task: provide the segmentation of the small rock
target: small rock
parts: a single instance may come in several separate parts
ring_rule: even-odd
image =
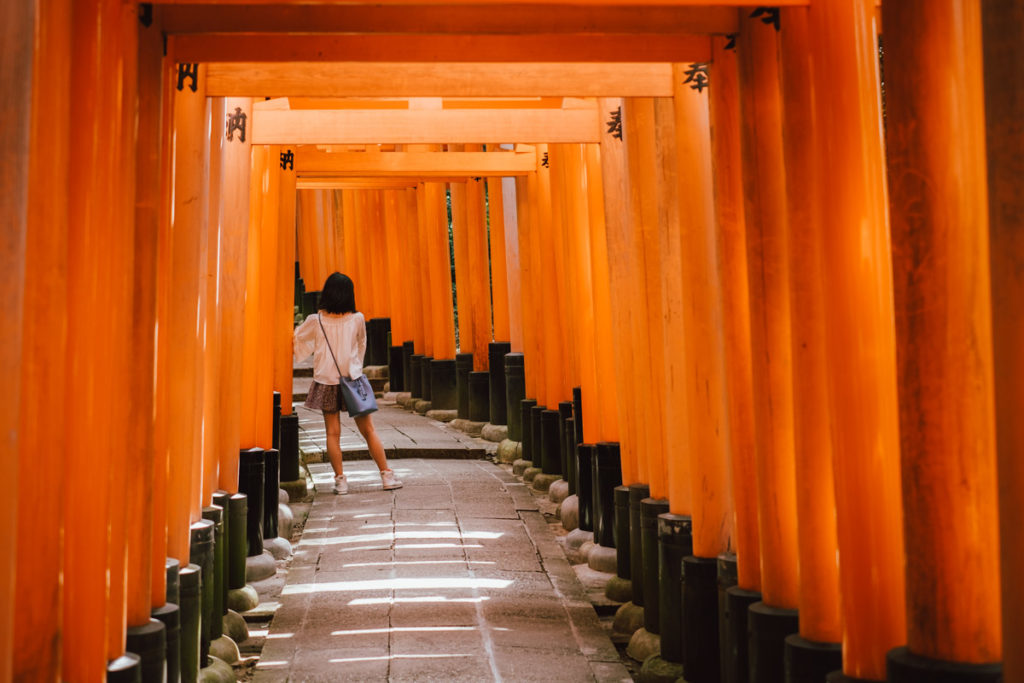
[[[532,480],[532,486],[535,491],[544,492],[548,491],[551,485],[560,479],[562,475],[552,474],[544,474],[543,472],[536,474]]]
[[[639,628],[633,635],[630,640],[626,650],[626,654],[633,659],[639,662],[643,662],[649,657],[660,654],[660,635],[651,633],[644,628]]]
[[[513,474],[517,476],[525,476],[525,471],[533,466],[532,462],[528,460],[518,459],[513,462]]]
[[[246,558],[246,581],[249,582],[259,581],[268,578],[276,573],[276,563],[273,556],[269,552],[265,551],[259,555]]]
[[[631,638],[634,633],[643,628],[643,623],[644,613],[643,608],[636,605],[630,601],[624,604],[617,610],[613,621],[613,625],[612,629],[613,633],[626,636]]]
[[[500,443],[508,439],[508,425],[495,425],[488,423],[482,427],[482,438],[489,441]]]
[[[558,479],[551,484],[548,493],[549,500],[554,503],[560,504],[569,496],[569,482],[563,479]]]
[[[510,464],[518,460],[521,454],[521,443],[516,441],[505,439],[499,443],[497,454],[497,459],[499,463]]]
[[[259,605],[259,597],[254,587],[247,585],[238,589],[232,589],[228,591],[228,598],[227,602],[229,609],[239,613],[249,611]],[[238,640],[233,637],[238,643]]]
[[[294,520],[294,515],[290,508],[287,504],[279,504],[278,509],[278,532],[281,537],[287,539],[291,538]]]
[[[589,554],[588,559],[588,564],[593,570],[614,574],[617,572],[617,552],[615,548],[610,548],[598,545],[595,545]]]
[[[222,619],[224,635],[231,639],[236,644],[244,642],[249,637],[247,624],[242,616],[231,607]],[[229,591],[229,604],[230,602],[230,594],[234,591]],[[245,589],[234,589],[241,591]],[[251,591],[255,594],[255,590]]]
[[[560,517],[563,527],[567,531],[573,531],[579,526],[579,499],[575,494],[565,498],[562,502],[560,508]]]
[[[277,560],[284,560],[291,556],[292,552],[292,547],[290,542],[284,538],[279,536],[279,537],[264,540],[264,549],[270,553]]]
[[[228,664],[233,664],[239,661],[240,657],[240,652],[237,644],[226,634],[210,642],[210,655],[214,656]]]

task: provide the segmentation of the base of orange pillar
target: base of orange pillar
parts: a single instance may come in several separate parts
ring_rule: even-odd
[[[109,683],[135,683],[141,679],[141,659],[136,655],[131,653],[127,653],[108,663],[106,681]]]
[[[727,654],[727,666],[723,673],[723,683],[747,683],[749,679],[748,616],[749,607],[762,599],[759,592],[748,591],[733,585],[726,592],[726,611],[719,618],[725,622],[726,641],[719,644]]]
[[[409,367],[408,382],[409,386],[408,390],[413,398],[422,398],[422,364],[424,356],[421,354],[412,354],[409,358]]]
[[[148,624],[141,626],[127,628],[127,650],[140,658],[140,672],[142,681],[159,681],[164,680],[166,663],[167,643],[166,633],[167,629],[164,623],[157,619],[151,618]]]
[[[913,654],[905,646],[891,650],[887,655],[887,680],[893,683],[908,683],[920,681],[929,681],[929,683],[996,683],[1003,680],[1001,663],[971,664],[937,660]]]
[[[799,627],[798,614],[796,610],[775,607],[759,602],[750,606],[747,613],[749,640],[749,683],[776,683],[784,679],[784,664],[785,640],[787,636],[798,632]]]
[[[180,677],[180,610],[176,603],[167,602],[162,606],[151,611],[151,616],[162,623],[165,628],[165,634],[167,681],[177,681]]]
[[[842,664],[842,652],[840,643],[822,643],[808,640],[797,634],[793,634],[785,638],[785,661],[786,683],[817,683],[823,680],[831,672],[841,668]]]

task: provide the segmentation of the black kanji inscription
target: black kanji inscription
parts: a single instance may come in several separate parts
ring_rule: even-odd
[[[191,79],[189,86],[192,92],[196,92],[198,87],[198,63],[178,63],[177,88],[178,91],[182,91],[185,86],[185,78]]]
[[[755,9],[750,16],[752,18],[760,18],[763,24],[774,26],[776,31],[780,30],[780,10],[776,7],[767,7],[763,6]]]
[[[280,165],[283,170],[294,170],[294,153],[290,149],[280,154]]]
[[[622,140],[623,135],[622,130],[622,112],[621,105],[618,109],[610,112],[610,119],[606,122],[607,128],[606,132],[616,139]]]
[[[243,143],[245,142],[246,127],[247,115],[237,106],[233,113],[227,113],[226,130],[226,137],[228,141],[234,141],[234,131],[239,131],[239,141]]]
[[[689,88],[702,92],[704,88],[709,87],[708,68],[708,63],[693,63],[685,73],[687,77],[683,84],[691,84]]]

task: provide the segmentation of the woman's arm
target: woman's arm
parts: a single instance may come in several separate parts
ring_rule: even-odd
[[[312,314],[307,317],[305,321],[296,328],[293,333],[293,357],[295,361],[300,361],[306,358],[312,354],[315,348],[315,336],[319,318],[317,314]]]
[[[365,318],[361,312],[355,314],[359,316],[359,323],[356,332],[356,340],[358,357],[361,362],[365,362],[365,355],[367,343],[367,336],[365,322]]]

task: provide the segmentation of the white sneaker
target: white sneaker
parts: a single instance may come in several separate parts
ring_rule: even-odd
[[[335,477],[334,481],[334,485],[333,492],[338,495],[348,494],[348,484],[345,475],[340,475]]]
[[[403,483],[395,477],[395,473],[390,469],[380,471],[382,482],[382,486],[384,490],[389,490],[403,487]]]

